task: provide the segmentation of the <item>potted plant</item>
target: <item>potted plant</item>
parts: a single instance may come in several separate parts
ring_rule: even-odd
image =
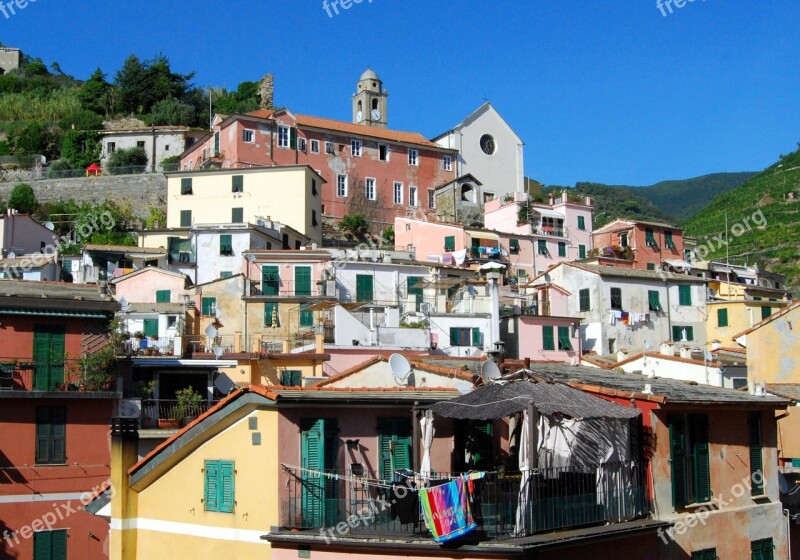
[[[199,409],[199,406],[202,400],[202,396],[191,387],[187,387],[176,391],[177,404],[174,410],[174,414],[173,418],[178,422],[181,427],[185,426],[195,418]]]

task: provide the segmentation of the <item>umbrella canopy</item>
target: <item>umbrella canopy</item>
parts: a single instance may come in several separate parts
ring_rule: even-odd
[[[563,384],[534,378],[530,380],[506,381],[497,381],[452,400],[435,404],[430,409],[440,416],[458,419],[487,420],[505,417],[525,410],[532,403],[540,413],[545,415],[562,414],[575,419],[602,418],[633,418],[641,414],[638,409],[625,407],[591,395]]]

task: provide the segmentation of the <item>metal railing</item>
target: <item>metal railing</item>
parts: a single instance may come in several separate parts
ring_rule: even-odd
[[[118,344],[116,350],[119,355],[134,356],[171,356],[176,355],[174,345],[175,347],[174,337],[154,338],[145,338],[141,339],[133,338],[122,342]]]
[[[532,473],[487,473],[484,478],[475,481],[470,497],[470,507],[477,526],[475,534],[479,539],[528,536],[540,533],[610,523],[619,523],[644,517],[649,513],[641,466],[639,462],[622,462],[591,466],[538,469]],[[417,503],[396,505],[410,496],[412,501],[416,499],[416,487],[410,478],[397,491],[390,480],[382,479],[375,472],[363,471],[359,468],[350,472],[326,470],[324,474],[285,467],[281,477],[280,523],[282,527],[295,530],[309,529],[315,531],[336,525],[359,513],[370,512],[365,521],[350,530],[353,536],[384,535],[408,535],[431,538]],[[447,482],[453,477],[448,472],[432,475],[431,486]]]
[[[89,380],[82,374],[79,359],[64,359],[39,362],[29,358],[10,358],[0,357],[0,391],[72,391],[87,390],[86,386]],[[91,381],[99,383],[99,379]]]
[[[171,429],[179,427],[191,419],[195,418],[205,412],[215,404],[205,401],[195,404],[178,403],[180,401],[173,399],[143,399],[140,420],[142,428],[152,428]]]

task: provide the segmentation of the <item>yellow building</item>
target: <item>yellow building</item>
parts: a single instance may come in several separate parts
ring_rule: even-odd
[[[292,165],[259,168],[194,171],[184,171],[167,174],[167,228],[188,228],[198,224],[239,223],[255,223],[276,219],[293,228],[315,242],[321,242],[322,224],[321,190],[324,180],[317,172],[305,165]]]
[[[734,335],[733,339],[747,350],[748,379],[757,383],[800,383],[800,312],[800,300],[749,328]]]
[[[720,341],[724,345],[728,343],[735,334],[751,327],[786,306],[788,302],[785,291],[758,286],[717,280],[712,280],[707,283],[710,297],[707,303],[708,314],[706,324],[708,341]]]

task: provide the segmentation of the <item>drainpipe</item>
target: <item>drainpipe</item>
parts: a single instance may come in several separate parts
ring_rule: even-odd
[[[491,343],[488,347],[493,348],[495,343],[500,341],[500,323],[499,300],[499,289],[498,282],[500,278],[500,273],[495,271],[487,273],[487,279],[490,283],[489,290],[490,290],[491,306]]]

